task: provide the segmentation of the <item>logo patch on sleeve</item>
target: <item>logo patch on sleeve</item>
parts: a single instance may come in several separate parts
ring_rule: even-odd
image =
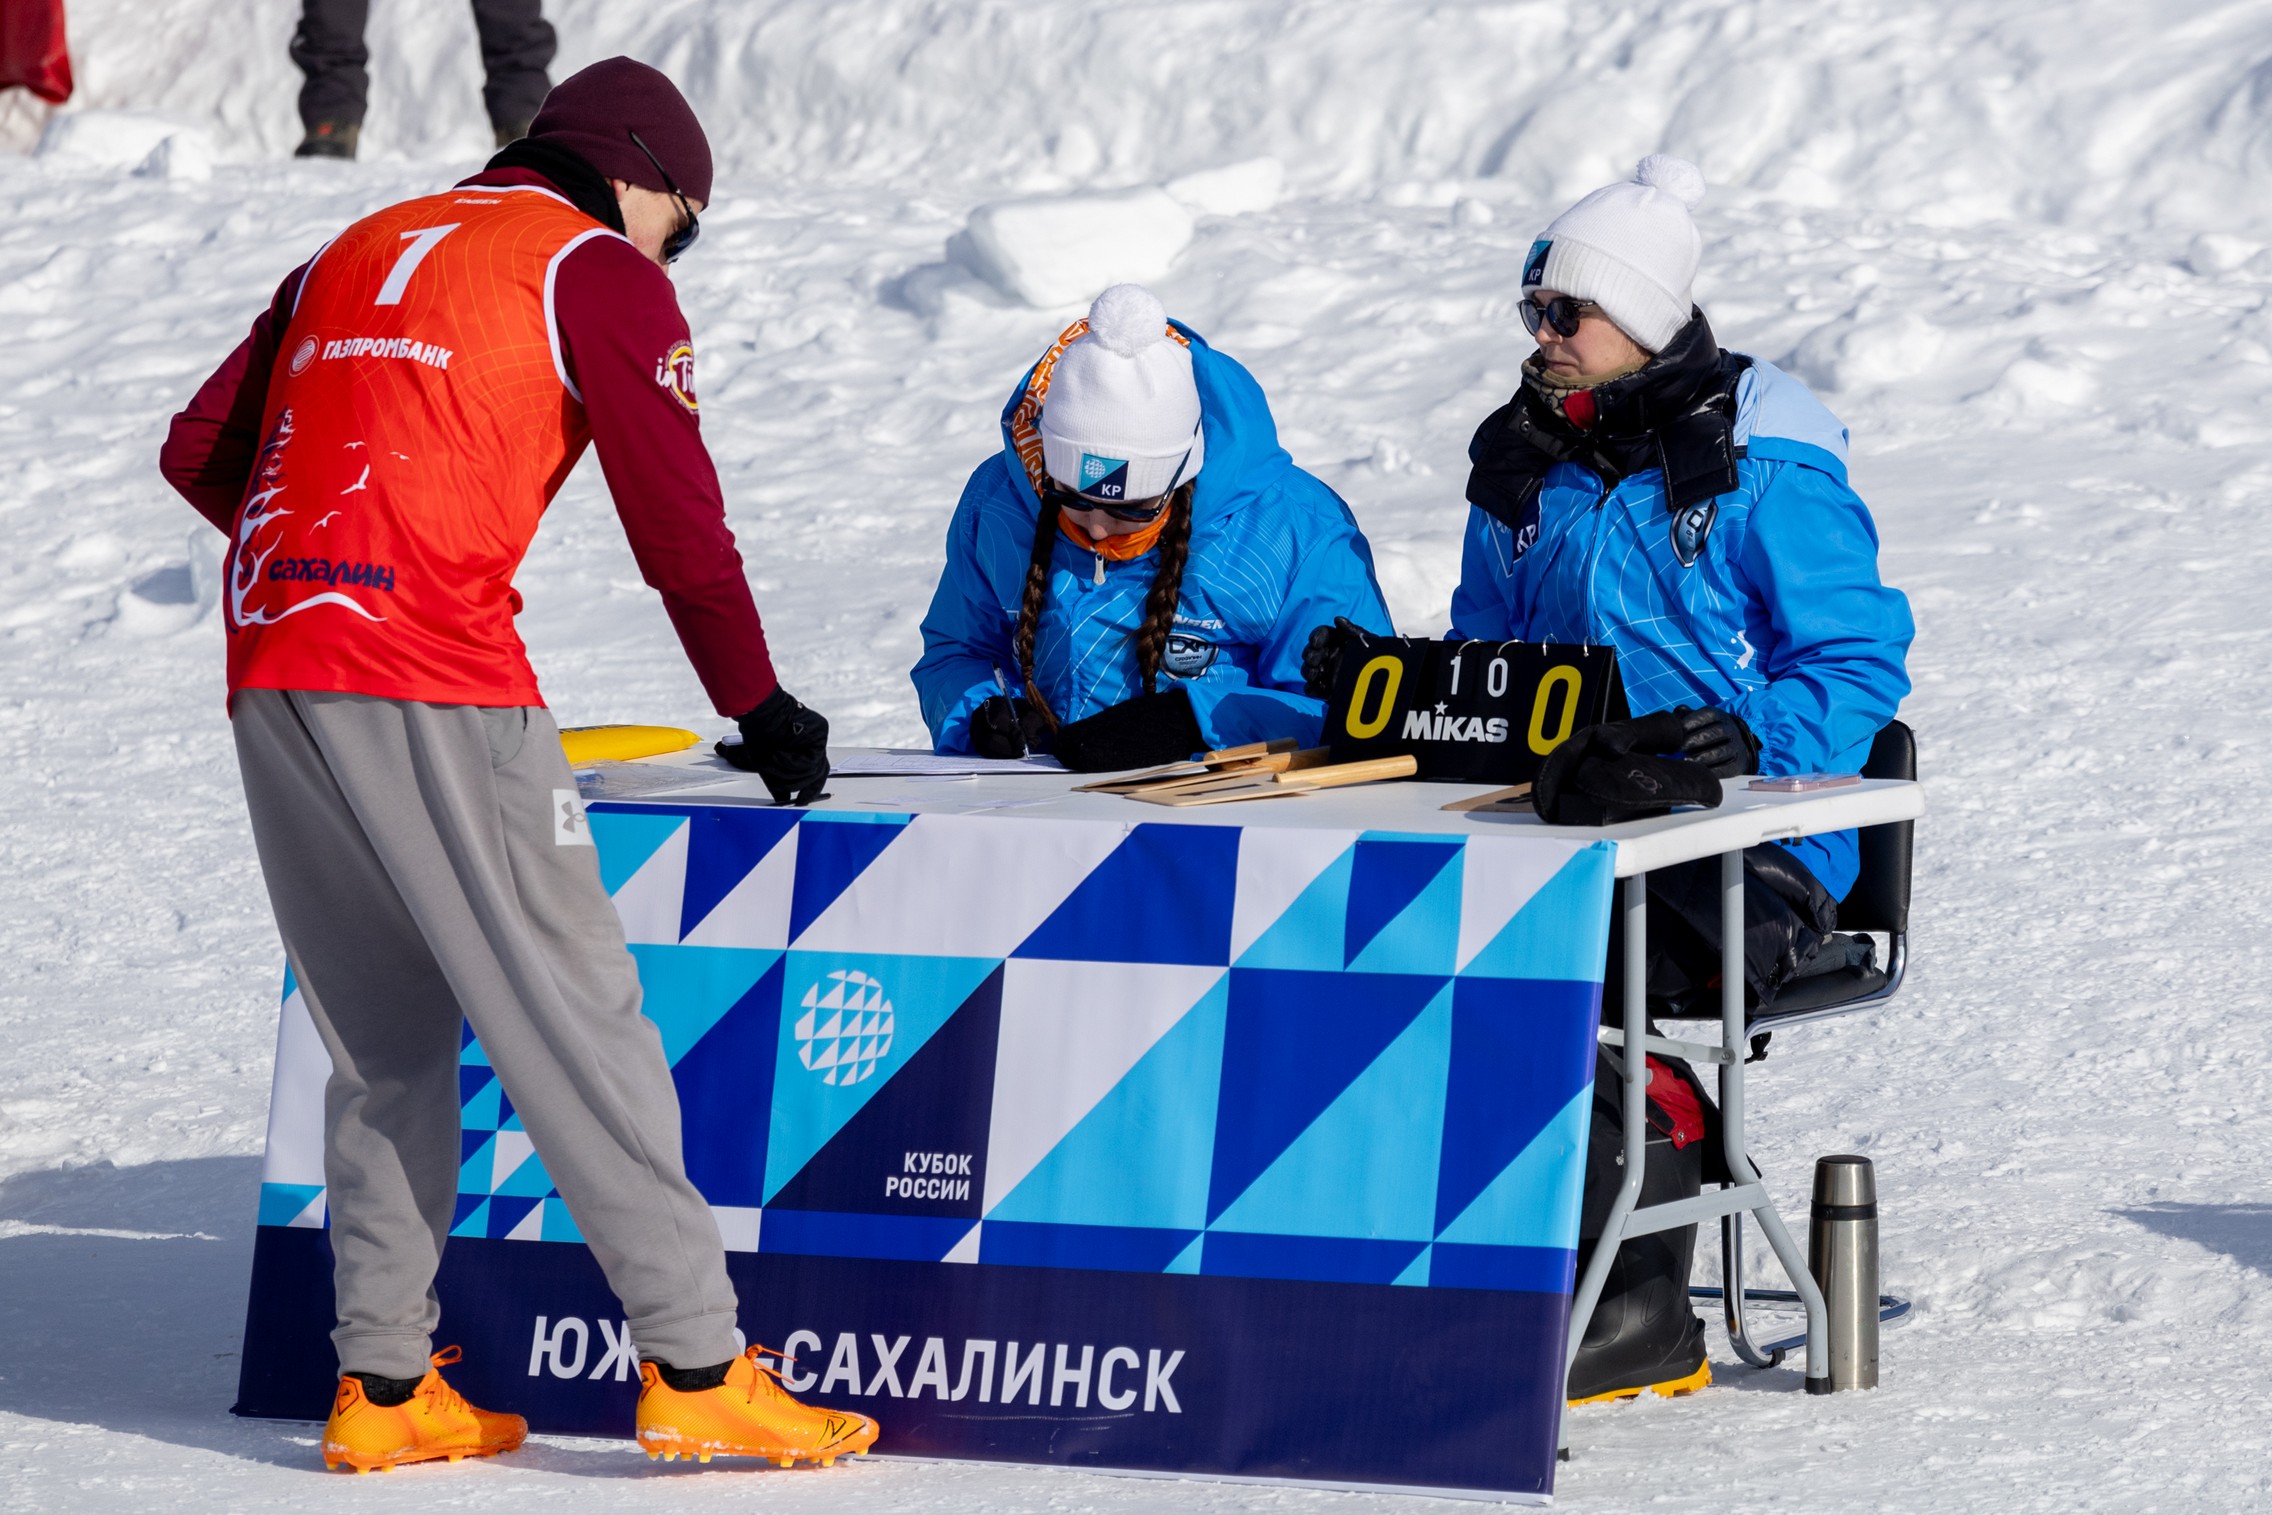
[[[1128,461],[1084,453],[1081,458],[1078,491],[1101,499],[1118,500],[1126,498]]]
[[[1544,267],[1552,246],[1550,239],[1541,238],[1534,242],[1527,257],[1522,278],[1522,286],[1526,289],[1540,286],[1543,280]]]
[[[694,353],[690,343],[682,341],[674,346],[656,365],[655,378],[658,385],[668,390],[676,401],[690,414],[698,414],[699,406],[695,387]]]

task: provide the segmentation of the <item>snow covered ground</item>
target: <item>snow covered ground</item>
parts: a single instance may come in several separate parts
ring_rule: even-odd
[[[1794,1371],[1725,1371],[1702,1397],[1578,1412],[1559,1498],[1567,1508],[2228,1511],[2272,1504],[2272,949],[2258,919],[2272,888],[2264,713],[2272,710],[2272,416],[2272,40],[2257,4],[1607,0],[1498,4],[731,3],[558,1],[566,66],[629,49],[681,76],[722,144],[719,201],[678,280],[701,353],[705,423],[787,682],[853,743],[918,739],[906,670],[960,477],[992,447],[1003,393],[1071,311],[1015,305],[946,253],[976,208],[1005,198],[1143,186],[1272,156],[1224,182],[1158,291],[1269,388],[1289,449],[1355,505],[1404,628],[1439,631],[1455,576],[1466,436],[1511,389],[1525,344],[1512,310],[1521,249],[1559,205],[1657,147],[1696,155],[1713,181],[1702,297],[1722,336],[1813,381],[1854,430],[1856,476],[1920,622],[1911,703],[1935,807],[1922,831],[1912,987],[1886,1012],[1783,1037],[1753,1083],[1758,1153],[1792,1214],[1815,1153],[1860,1150],[1878,1161],[1887,1285],[1916,1299],[1875,1393],[1808,1399]],[[1378,1498],[885,1462],[823,1475],[661,1470],[622,1445],[550,1440],[503,1462],[352,1481],[315,1476],[312,1429],[230,1420],[279,958],[242,813],[222,710],[211,534],[154,474],[166,417],[235,340],[281,274],[352,217],[470,170],[484,145],[466,9],[454,0],[382,4],[369,162],[291,164],[290,0],[72,0],[85,113],[36,156],[0,155],[0,878],[0,1510],[776,1507],[961,1511],[1419,1508]],[[587,467],[562,495],[523,577],[525,634],[563,721],[670,719],[716,729]],[[16,104],[0,129],[28,147],[43,120]]]

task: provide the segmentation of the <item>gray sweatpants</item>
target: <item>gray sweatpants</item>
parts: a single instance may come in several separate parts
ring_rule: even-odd
[[[687,1368],[733,1357],[736,1304],[714,1219],[683,1169],[679,1106],[656,1026],[640,1014],[641,985],[599,870],[552,719],[544,709],[432,705],[356,695],[251,689],[236,694],[233,724],[255,840],[285,949],[334,1069],[326,1091],[326,1163],[341,1370],[414,1378],[425,1371],[440,1308],[432,1285],[452,1219],[460,1159],[459,1022],[470,1021],[548,1172],[624,1307],[639,1353]]]

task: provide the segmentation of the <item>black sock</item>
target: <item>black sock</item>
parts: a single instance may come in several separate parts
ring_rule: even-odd
[[[712,1366],[684,1369],[656,1360],[655,1365],[663,1382],[674,1391],[685,1393],[699,1392],[720,1387],[724,1384],[729,1369],[734,1359],[730,1359]]]
[[[423,1378],[392,1378],[365,1372],[355,1372],[344,1375],[358,1380],[363,1384],[365,1399],[381,1408],[402,1405],[412,1397]]]

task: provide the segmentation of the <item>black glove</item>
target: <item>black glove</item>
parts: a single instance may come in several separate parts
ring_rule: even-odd
[[[1672,710],[1623,721],[1603,722],[1579,730],[1546,757],[1532,791],[1533,810],[1550,824],[1600,826],[1663,814],[1679,803],[1717,808],[1723,799],[1720,782],[1703,763],[1656,754],[1680,751],[1687,737],[1686,711]]]
[[[1362,629],[1345,617],[1337,617],[1333,625],[1316,627],[1308,639],[1301,662],[1305,693],[1315,698],[1329,699],[1337,682],[1341,655],[1351,635],[1362,635]]]
[[[758,707],[738,718],[742,741],[738,744],[719,741],[714,750],[736,768],[758,774],[778,804],[809,804],[827,796],[822,792],[830,771],[826,748],[829,727],[826,720],[778,686]]]
[[[1184,760],[1201,751],[1205,744],[1185,689],[1178,687],[1159,693],[1138,696],[1058,729],[1055,740],[1056,754],[1068,769],[1078,772],[1103,772],[1142,768]]]
[[[1030,751],[1047,751],[1051,746],[1047,718],[1025,698],[1002,695],[988,697],[971,715],[970,738],[973,752],[982,758],[1013,759],[1024,756]]]
[[[1677,750],[1691,761],[1704,765],[1717,778],[1729,778],[1758,773],[1759,741],[1739,715],[1711,708],[1695,709],[1676,707],[1673,713],[1683,720],[1683,738]]]

